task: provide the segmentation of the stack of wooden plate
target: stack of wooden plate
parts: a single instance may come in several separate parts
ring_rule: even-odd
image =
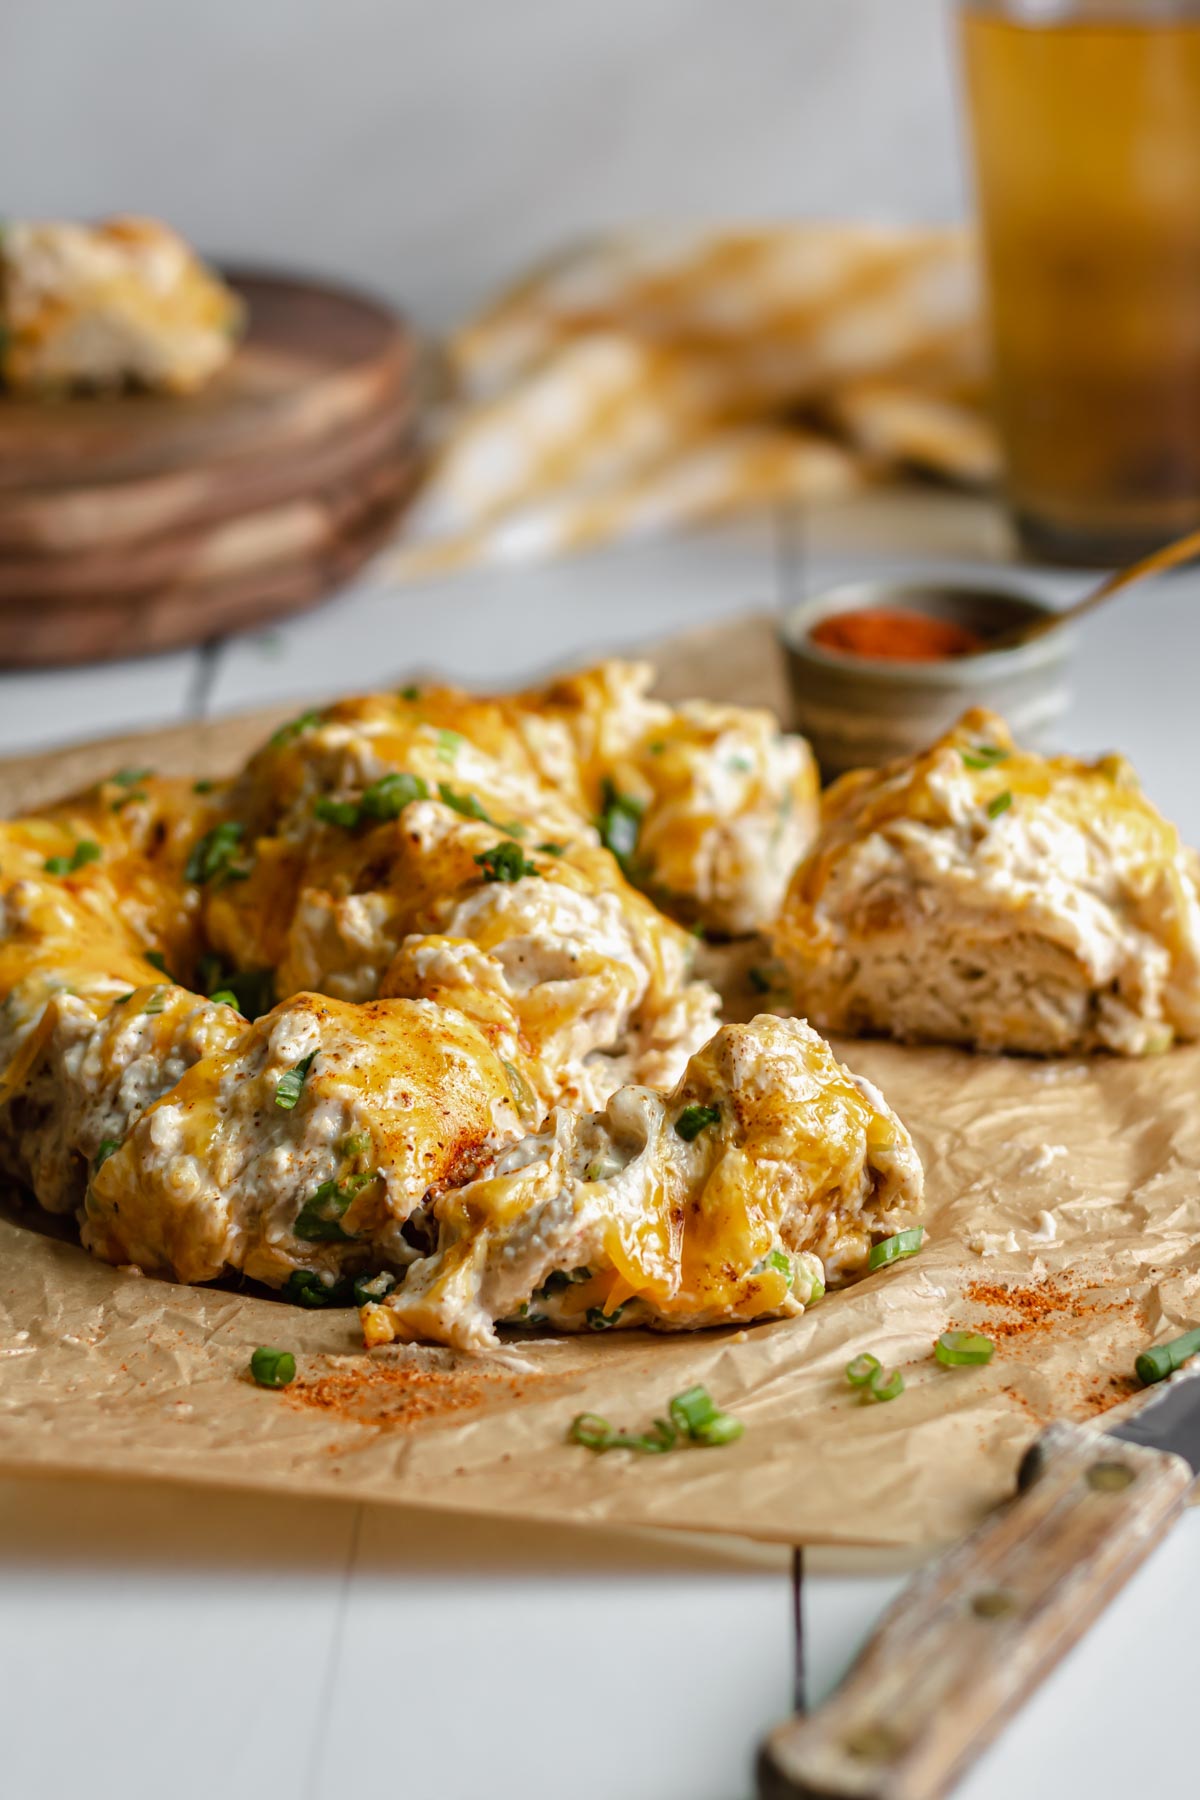
[[[201,394],[185,398],[145,395],[32,400],[0,395],[0,663],[28,666],[115,656],[194,643],[310,605],[350,575],[391,531],[416,478],[416,362],[413,339],[388,309],[340,290],[236,271],[228,277],[247,303],[248,332],[230,366]]]

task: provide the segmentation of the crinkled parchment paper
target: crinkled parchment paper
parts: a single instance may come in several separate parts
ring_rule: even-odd
[[[1009,1490],[1022,1447],[1050,1417],[1093,1418],[1130,1395],[1137,1348],[1200,1321],[1200,1049],[1135,1064],[1106,1059],[1052,1063],[848,1042],[839,1053],[879,1084],[915,1135],[928,1175],[928,1241],[922,1253],[825,1300],[799,1321],[676,1338],[634,1334],[556,1341],[513,1340],[494,1358],[470,1359],[435,1350],[360,1351],[354,1311],[311,1313],[230,1290],[180,1287],[109,1268],[38,1228],[32,1212],[0,1216],[0,1467],[8,1471],[142,1475],[552,1520],[715,1530],[795,1542],[922,1544],[959,1534]],[[0,766],[0,812],[33,805],[131,758],[167,769],[225,772],[279,714],[218,726],[189,727]],[[563,1441],[571,1416],[588,1409],[629,1427],[648,1422],[674,1393],[699,1380],[747,1426],[738,1444],[659,1457],[597,1456]],[[684,640],[669,649],[669,692],[779,702],[779,665],[766,627],[746,623]],[[864,1405],[843,1380],[845,1361],[863,1349],[904,1370],[906,1393],[889,1405]],[[996,1339],[996,1357],[984,1369],[941,1369],[930,1349],[950,1325],[977,1327]],[[251,1349],[265,1342],[295,1351],[300,1378],[287,1392],[259,1391],[245,1373]]]

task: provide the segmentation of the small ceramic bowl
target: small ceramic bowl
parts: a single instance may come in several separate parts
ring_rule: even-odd
[[[1075,639],[1067,627],[1020,647],[923,662],[874,659],[828,649],[810,639],[812,628],[832,614],[879,607],[916,611],[962,625],[985,638],[1056,610],[1028,592],[992,584],[873,581],[839,585],[788,609],[780,626],[794,701],[796,726],[808,738],[827,779],[857,767],[871,766],[924,749],[969,706],[986,705],[1004,716],[1018,741],[1034,749],[1048,747],[1070,699],[1068,670]]]

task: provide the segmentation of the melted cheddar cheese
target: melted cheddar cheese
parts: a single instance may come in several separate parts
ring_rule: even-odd
[[[884,1030],[901,1037],[936,1037],[991,1048],[1057,1053],[1104,1048],[1139,1055],[1200,1034],[1200,907],[1194,861],[1171,824],[1147,801],[1129,764],[1114,755],[1089,763],[1068,756],[1044,757],[1016,747],[1002,719],[978,708],[916,758],[843,777],[825,794],[820,835],[794,875],[775,933],[776,948],[792,976],[796,1005],[825,1030]]]
[[[127,770],[62,806],[0,828],[0,1158],[52,1210],[78,1213],[84,1243],[99,1257],[192,1282],[237,1270],[309,1304],[344,1302],[364,1280],[367,1342],[423,1337],[475,1349],[495,1343],[495,1322],[530,1320],[562,1329],[699,1325],[798,1312],[831,1280],[860,1273],[871,1243],[917,1215],[922,1175],[903,1126],[805,1025],[768,1018],[717,1031],[717,995],[691,974],[696,939],[633,883],[665,892],[685,917],[758,906],[749,864],[697,846],[776,833],[782,792],[802,811],[809,763],[762,715],[648,701],[644,671],[615,665],[539,696],[481,701],[440,687],[348,700],[283,726],[231,782],[193,786]]]

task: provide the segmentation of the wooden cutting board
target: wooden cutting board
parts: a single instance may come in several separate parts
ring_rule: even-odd
[[[81,593],[61,592],[52,603],[0,601],[0,666],[39,667],[153,653],[272,623],[316,604],[347,582],[388,541],[416,481],[419,465],[411,453],[403,451],[359,481],[354,492],[302,498],[262,518],[230,521],[207,539],[177,545],[177,562],[145,593],[118,586]]]
[[[414,334],[388,307],[336,287],[234,270],[226,273],[247,307],[248,330],[230,366],[205,390],[193,397],[134,394],[44,401],[0,396],[0,660],[19,666],[71,661],[185,644],[313,602],[386,536],[415,482],[420,362]]]

